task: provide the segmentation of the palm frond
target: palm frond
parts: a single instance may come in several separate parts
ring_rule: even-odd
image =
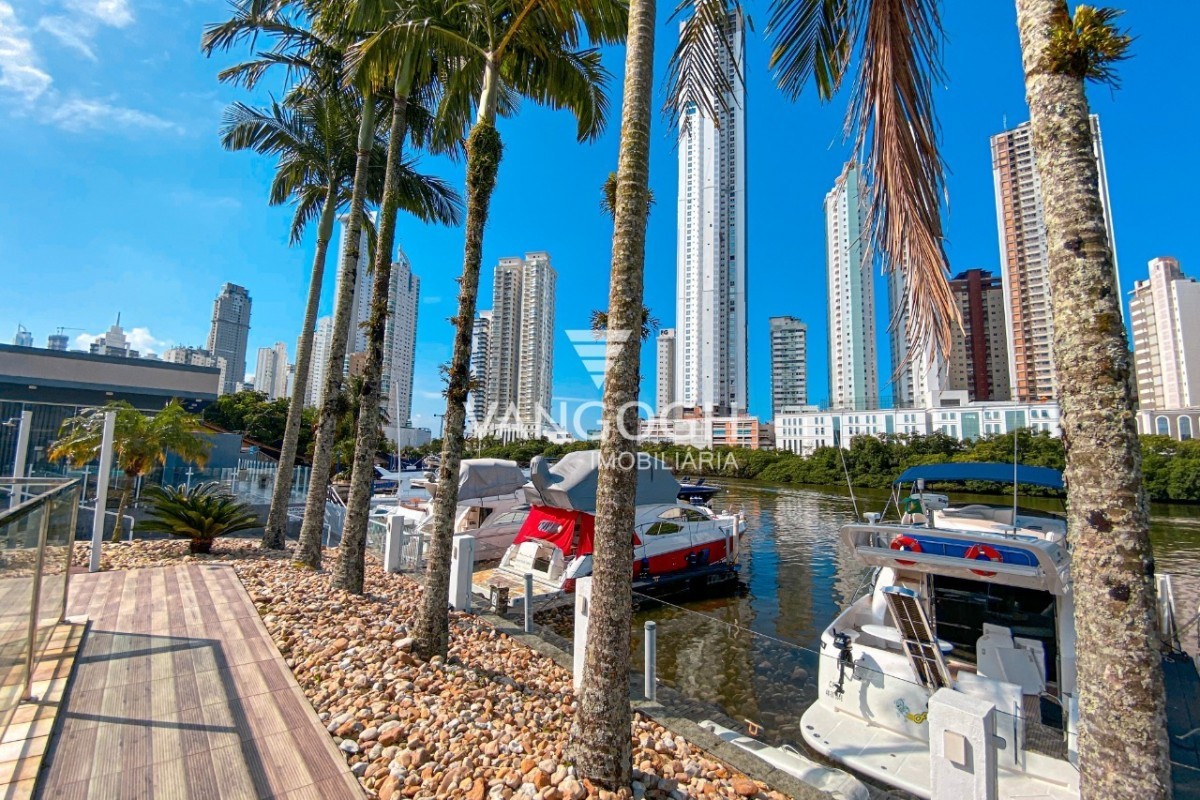
[[[772,45],[769,67],[775,71],[777,84],[794,100],[811,78],[815,82],[820,98],[827,101],[839,90],[849,65],[852,43],[857,36],[859,3],[846,0],[773,0],[766,33]]]
[[[736,54],[744,49],[744,19],[738,0],[681,0],[672,18],[691,12],[680,24],[679,41],[668,65],[667,87],[664,111],[672,127],[687,128],[691,113],[697,113],[717,124],[731,111],[730,100],[735,89],[744,79]]]
[[[463,209],[463,200],[451,185],[439,178],[419,173],[415,170],[416,159],[408,159],[400,165],[397,177],[398,183],[399,208],[426,222],[433,222],[453,226],[461,225]]]
[[[540,53],[534,53],[515,46],[502,63],[501,71],[505,83],[520,95],[551,108],[569,110],[577,119],[577,138],[581,141],[593,141],[603,133],[609,104],[606,90],[612,75],[602,66],[599,50],[572,50],[560,47],[547,47]]]
[[[1081,80],[1089,80],[1116,88],[1121,84],[1113,64],[1128,59],[1133,37],[1117,28],[1115,22],[1123,14],[1121,10],[1080,5],[1075,8],[1074,18],[1070,17],[1064,12],[1054,22],[1043,68],[1052,73],[1068,75]]]

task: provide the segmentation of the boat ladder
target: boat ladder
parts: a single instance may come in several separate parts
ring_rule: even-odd
[[[916,593],[903,587],[888,586],[883,591],[901,637],[902,646],[921,684],[932,692],[952,685],[951,679],[936,638],[933,634],[927,617]]]

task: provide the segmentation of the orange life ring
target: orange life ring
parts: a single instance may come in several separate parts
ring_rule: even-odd
[[[893,550],[917,553],[922,553],[922,548],[919,542],[913,538],[906,535],[901,535],[892,540],[890,547]],[[897,563],[901,565],[908,566],[915,565],[915,561],[897,559]]]
[[[988,561],[998,562],[1004,562],[1001,554],[993,547],[983,544],[974,544],[966,551],[965,558],[969,560],[979,560],[982,555]],[[991,577],[995,575],[995,572],[971,569],[972,573],[985,577]]]

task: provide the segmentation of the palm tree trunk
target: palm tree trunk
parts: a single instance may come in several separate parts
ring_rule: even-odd
[[[469,367],[473,321],[476,310],[484,231],[502,152],[502,143],[492,117],[483,116],[474,126],[467,141],[467,214],[463,272],[460,281],[459,305],[455,325],[456,332],[449,372],[441,454],[434,505],[434,528],[428,556],[425,586],[415,625],[415,652],[424,659],[447,654],[449,633],[448,598],[454,517],[457,505],[459,474],[465,439],[465,405],[469,389]],[[480,109],[495,105],[487,90],[497,91],[499,79],[489,62]]]
[[[331,239],[337,206],[338,184],[331,178],[319,223],[303,326],[296,357],[293,386],[270,511],[261,546],[270,549],[281,549],[285,546],[288,520],[287,514],[294,468],[298,449],[300,430],[310,369],[315,326],[318,312],[328,245]]]
[[[639,387],[641,330],[643,323],[643,283],[647,216],[655,8],[655,0],[632,0],[630,7],[615,214],[607,336],[608,367],[604,387],[600,469],[597,494],[592,597],[582,683],[576,715],[571,728],[569,752],[582,777],[611,790],[629,786],[631,775],[631,710],[629,700],[629,647],[632,612],[631,533],[634,529],[637,479],[637,404]]]
[[[114,528],[110,540],[113,544],[121,541],[122,527],[124,513],[128,506],[136,478],[136,475],[126,472],[121,496],[116,515]],[[95,513],[104,515],[107,511],[98,507]]]
[[[360,250],[360,235],[369,162],[375,132],[374,97],[368,93],[363,99],[363,106],[357,145],[357,156],[349,222],[346,233],[346,251],[343,255],[330,349],[325,379],[308,494],[296,560],[314,569],[321,568],[321,547],[327,490],[333,454],[334,430],[338,415],[337,404],[343,376],[346,344],[349,332],[354,288],[356,283]]]
[[[387,323],[398,198],[398,175],[407,127],[407,93],[410,81],[397,78],[386,164],[385,181],[376,246],[371,307],[368,329],[367,355],[359,401],[359,410],[348,507],[333,580],[333,587],[359,594],[363,591],[365,572],[365,545],[370,512],[370,499],[374,473],[374,458],[378,445],[377,437],[384,342]]]
[[[1041,181],[1046,224],[1054,329],[1054,352],[1066,458],[1068,533],[1073,552],[1078,697],[1080,712],[1079,763],[1083,798],[1167,798],[1171,793],[1161,660],[1154,644],[1153,562],[1148,532],[1148,516],[1131,392],[1130,362],[1118,293],[1113,291],[1115,271],[1100,198],[1086,96],[1080,78],[1051,72],[1045,65],[1052,22],[1068,14],[1065,0],[1016,0],[1033,144]]]

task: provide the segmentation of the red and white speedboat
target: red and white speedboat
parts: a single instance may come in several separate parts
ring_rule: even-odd
[[[531,483],[524,488],[531,505],[529,515],[496,569],[475,573],[475,591],[490,596],[496,587],[507,588],[514,602],[523,594],[525,574],[533,575],[535,598],[540,602],[573,591],[576,579],[591,575],[595,520],[595,494],[599,464],[599,451],[570,452],[553,466],[536,457],[531,465]],[[740,537],[745,533],[745,520],[742,514],[721,513],[676,500],[680,486],[663,462],[643,456],[640,463],[637,502],[631,549],[631,566],[635,589],[651,593],[660,588],[687,590],[736,581]]]

